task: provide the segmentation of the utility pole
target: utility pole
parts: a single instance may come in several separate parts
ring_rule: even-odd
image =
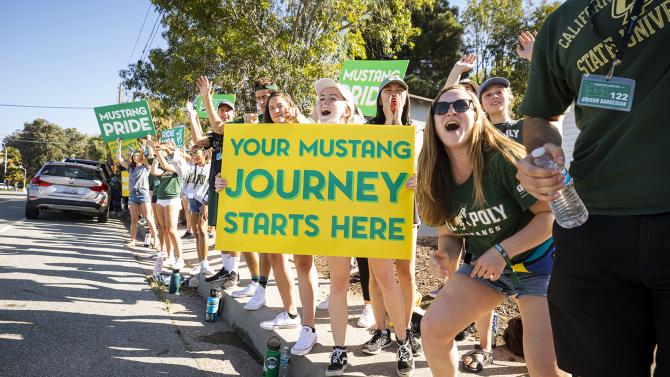
[[[7,145],[5,144],[3,144],[3,148],[5,152],[4,163],[4,169],[3,180],[6,184],[7,181],[6,176],[7,171],[8,155]]]
[[[118,94],[118,103],[121,103],[123,98],[123,83],[122,81],[119,85]]]

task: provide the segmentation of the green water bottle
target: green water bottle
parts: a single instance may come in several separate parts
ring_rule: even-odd
[[[263,377],[278,377],[279,371],[279,362],[281,354],[280,350],[281,344],[281,340],[274,336],[269,338],[267,344],[267,348],[265,353],[263,371]]]
[[[179,293],[179,288],[181,284],[181,275],[179,274],[179,270],[175,269],[172,273],[170,278],[169,289],[169,293],[178,295]]]

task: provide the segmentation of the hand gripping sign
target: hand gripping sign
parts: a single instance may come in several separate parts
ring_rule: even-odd
[[[404,185],[414,172],[414,127],[399,126],[274,124],[252,125],[227,124],[224,138],[222,175],[228,182],[226,189],[220,192],[217,225],[216,249],[225,250],[402,259],[409,259],[412,251],[413,203],[414,193]]]

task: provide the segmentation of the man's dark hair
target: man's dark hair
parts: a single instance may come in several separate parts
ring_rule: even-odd
[[[262,77],[257,79],[254,82],[254,86],[255,88],[262,87],[275,84],[275,80],[268,77]]]

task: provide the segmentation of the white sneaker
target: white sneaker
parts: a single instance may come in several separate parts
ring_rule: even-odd
[[[274,319],[269,321],[265,321],[261,322],[260,327],[267,330],[273,330],[276,328],[291,328],[300,327],[301,321],[299,314],[298,316],[292,320],[287,312],[280,312]]]
[[[351,258],[350,267],[350,275],[355,275],[359,271],[357,263],[356,258]]]
[[[375,324],[374,314],[372,308],[373,307],[369,304],[365,304],[362,312],[357,322],[357,326],[363,328],[368,328]]]
[[[206,260],[201,263],[202,267],[202,271],[204,275],[209,276],[213,275],[217,272],[215,270],[211,268],[207,260]]]
[[[329,297],[328,295],[325,299],[317,304],[317,309],[320,310],[328,310],[329,308]]]
[[[265,292],[265,288],[259,285],[256,289],[254,294],[250,300],[244,305],[244,309],[252,311],[257,310],[264,306],[266,302]]]
[[[317,341],[317,333],[307,326],[303,326],[300,332],[299,337],[297,341],[291,349],[291,354],[300,356],[308,354],[313,348]]]
[[[184,267],[185,263],[183,259],[182,258],[178,258],[174,264],[173,264],[172,268],[178,270],[182,269]]]
[[[257,282],[252,282],[242,289],[235,291],[230,295],[235,298],[240,298],[252,296],[254,295],[256,291],[259,286]]]
[[[202,263],[200,263],[196,265],[191,269],[191,275],[194,276],[195,276],[201,273],[202,271]]]
[[[164,267],[171,268],[173,267],[176,262],[174,256],[169,256],[164,262]]]

